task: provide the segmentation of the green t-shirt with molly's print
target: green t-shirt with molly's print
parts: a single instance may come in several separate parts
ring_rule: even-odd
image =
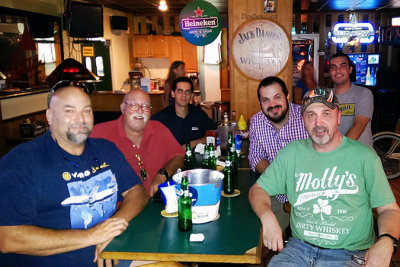
[[[373,149],[356,141],[344,137],[339,147],[332,151],[322,153],[315,150],[310,139],[294,141],[282,149],[272,163],[260,177],[257,182],[271,196],[282,194],[287,194],[288,199],[292,206],[290,221],[293,236],[297,238],[318,246],[335,249],[361,250],[369,248],[374,243],[372,208],[396,202],[382,167],[381,162]]]

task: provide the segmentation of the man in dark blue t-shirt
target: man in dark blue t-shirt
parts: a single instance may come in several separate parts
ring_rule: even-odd
[[[171,94],[174,101],[174,104],[160,111],[152,116],[151,119],[162,122],[172,133],[176,139],[181,145],[185,145],[186,143],[190,143],[191,147],[195,147],[199,143],[206,143],[205,135],[207,130],[212,130],[216,129],[216,126],[203,110],[199,107],[189,104],[194,90],[192,81],[186,77],[179,77],[173,81]]]
[[[30,142],[22,144],[0,159],[0,235],[2,239],[0,243],[0,266],[80,266],[96,266],[94,259],[101,263],[98,254],[114,237],[122,233],[127,227],[130,220],[142,211],[149,199],[139,179],[122,154],[113,143],[106,140],[87,138],[93,126],[93,115],[89,96],[79,88],[72,86],[65,86],[50,94],[49,107],[45,113],[50,126],[50,131]],[[121,202],[118,210],[116,202]]]

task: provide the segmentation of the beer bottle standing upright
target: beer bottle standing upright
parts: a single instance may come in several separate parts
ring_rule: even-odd
[[[183,176],[181,181],[181,185],[182,195],[179,197],[178,202],[178,226],[179,230],[184,232],[189,231],[192,229],[192,200],[189,194],[188,179],[186,176]]]
[[[232,132],[229,132],[228,135],[228,146],[227,150],[229,150],[231,154],[232,166],[232,168],[234,173],[235,176],[237,171],[238,165],[238,158],[236,153],[235,140]]]
[[[190,143],[187,143],[186,146],[186,150],[184,160],[184,170],[188,170],[193,169],[193,158],[192,151],[190,145]]]
[[[216,170],[216,160],[214,148],[213,144],[210,143],[208,147],[209,149],[209,159],[208,168],[211,169]]]
[[[223,171],[224,175],[223,185],[223,189],[225,194],[233,194],[234,192],[235,187],[234,184],[234,178],[232,174],[232,169],[231,154],[228,150],[226,157],[225,163],[225,167]]]
[[[207,169],[211,168],[209,166],[209,158],[210,154],[209,147],[207,146],[205,146],[204,151],[204,157],[202,163],[202,167],[203,169]]]

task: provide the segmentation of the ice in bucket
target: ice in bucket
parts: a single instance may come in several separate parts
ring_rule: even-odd
[[[196,224],[209,222],[217,218],[218,214],[222,187],[224,175],[220,172],[214,170],[204,169],[192,169],[175,174],[172,178],[176,184],[178,192],[180,189],[181,178],[187,175],[189,182],[189,192],[191,193],[192,201],[192,222]]]

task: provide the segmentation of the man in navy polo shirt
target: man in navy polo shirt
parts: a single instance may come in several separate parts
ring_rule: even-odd
[[[205,143],[205,134],[207,130],[212,130],[216,129],[215,125],[212,121],[202,109],[189,103],[191,99],[194,89],[192,81],[186,77],[179,77],[173,81],[171,94],[174,101],[174,105],[165,108],[151,117],[152,120],[156,120],[161,122],[169,129],[180,144],[183,145],[190,142],[191,147],[195,147],[199,143]]]

